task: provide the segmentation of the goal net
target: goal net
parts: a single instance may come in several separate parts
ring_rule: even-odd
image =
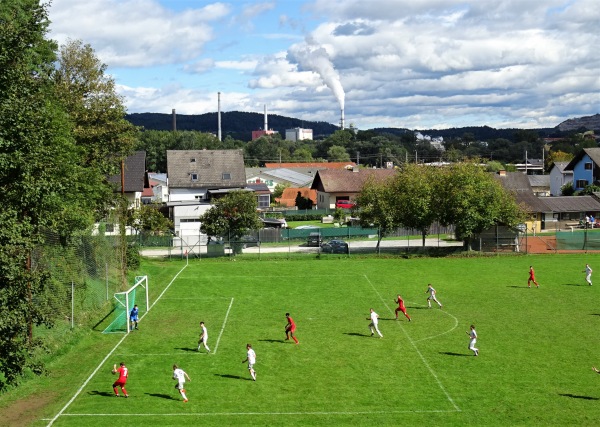
[[[130,329],[129,316],[134,306],[137,305],[139,310],[138,317],[139,318],[150,309],[149,300],[148,280],[147,276],[135,276],[135,283],[131,288],[124,292],[119,292],[114,294],[115,304],[115,308],[113,314],[113,320],[102,333],[129,333]]]

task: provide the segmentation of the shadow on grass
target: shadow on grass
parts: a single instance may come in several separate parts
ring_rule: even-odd
[[[158,393],[144,393],[149,396],[154,397],[170,400],[180,400],[176,398],[166,394]]]
[[[424,310],[430,309],[429,307],[425,306],[407,306],[407,308],[419,310],[426,309]]]
[[[600,313],[591,313],[588,315],[596,316],[600,316]]]
[[[529,289],[529,287],[525,285],[521,286],[517,285],[507,285],[506,287],[514,288],[519,289]]]
[[[243,377],[238,375],[226,374],[213,374],[216,376],[223,377],[221,378],[236,379],[252,381],[253,380],[249,377]]]
[[[600,398],[588,396],[576,395],[569,393],[559,393],[560,396],[568,397],[573,398],[588,400],[600,400]]]
[[[197,348],[188,348],[182,347],[180,348],[173,348],[176,350],[180,350],[190,352],[196,352],[197,350]]]
[[[365,334],[353,332],[350,332],[346,333],[343,334],[351,336],[365,337],[369,337],[372,335],[368,334]]]
[[[457,353],[453,352],[440,352],[440,354],[443,354],[453,356],[472,356],[472,354]]]
[[[90,395],[99,396],[110,397],[114,397],[115,395],[116,394],[106,391],[101,391],[93,390],[95,391],[90,391],[86,394]]]
[[[561,285],[566,286],[585,286],[587,285],[576,284],[578,283],[565,283]],[[587,286],[589,286],[588,284]]]
[[[258,341],[262,342],[277,343],[283,343],[286,341],[283,339],[259,339]]]

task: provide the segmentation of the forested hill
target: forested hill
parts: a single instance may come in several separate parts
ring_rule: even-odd
[[[228,135],[237,140],[247,141],[251,140],[251,131],[260,130],[264,128],[264,114],[248,112],[221,112],[221,129],[223,137]],[[279,132],[284,139],[286,129],[299,128],[312,129],[314,138],[319,139],[330,135],[337,130],[338,126],[325,122],[306,121],[272,114],[268,114],[268,128]],[[176,130],[193,130],[218,134],[218,123],[217,112],[198,115],[176,115]],[[137,126],[141,126],[148,130],[172,130],[172,115],[157,113],[137,113],[127,115],[126,119]]]
[[[426,129],[414,130],[432,137],[443,137],[445,141],[457,138],[462,138],[466,135],[477,141],[487,141],[500,138],[508,140],[514,140],[516,134],[524,132],[533,132],[539,137],[563,137],[570,133],[558,127],[533,129],[497,129],[487,126],[471,126],[466,127],[443,129]],[[236,140],[251,141],[251,131],[263,129],[264,124],[264,114],[259,113],[234,111],[221,113],[221,128],[223,137],[230,136]],[[268,128],[278,132],[285,140],[285,131],[296,127],[309,129],[313,129],[313,136],[315,140],[324,139],[340,128],[336,125],[326,122],[307,121],[273,114],[269,114],[268,119]],[[176,114],[176,130],[192,130],[217,134],[218,130],[217,112],[198,115]],[[135,113],[127,115],[126,119],[135,125],[148,130],[173,130],[172,114],[154,113]],[[402,128],[376,128],[366,131],[378,134],[387,134],[399,136],[413,130]],[[587,126],[576,119],[572,119],[578,126],[578,131],[585,131]],[[577,127],[573,123],[569,131]]]

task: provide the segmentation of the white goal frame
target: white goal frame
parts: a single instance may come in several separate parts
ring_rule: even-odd
[[[117,297],[120,295],[125,297],[125,310],[126,334],[131,332],[129,317],[129,315],[133,307],[130,302],[129,295],[130,297],[131,292],[135,290],[139,287],[144,290],[146,307],[145,311],[146,313],[150,310],[149,297],[149,283],[147,275],[142,276],[136,276],[134,285],[126,291],[122,292],[118,292],[113,295],[118,304],[123,305],[122,300]],[[111,324],[106,328],[104,332],[110,328]]]

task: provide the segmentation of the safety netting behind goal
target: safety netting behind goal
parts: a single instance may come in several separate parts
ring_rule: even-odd
[[[148,283],[147,276],[137,276],[133,287],[124,292],[114,293],[115,306],[113,312],[113,320],[102,333],[129,333],[129,315],[134,306],[138,304],[139,317],[149,309],[148,288]],[[138,300],[136,300],[136,293],[140,294]]]

